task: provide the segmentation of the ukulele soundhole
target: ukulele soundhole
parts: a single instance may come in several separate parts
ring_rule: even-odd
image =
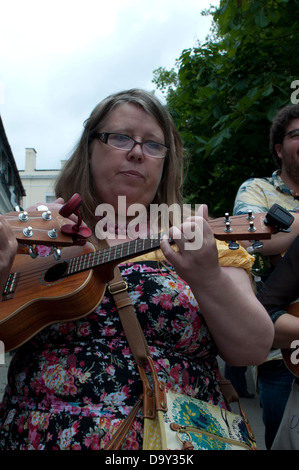
[[[68,265],[67,262],[63,262],[56,264],[49,268],[45,274],[44,278],[46,282],[51,283],[55,282],[61,279],[66,273]]]

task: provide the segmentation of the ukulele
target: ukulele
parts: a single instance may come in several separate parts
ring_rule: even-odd
[[[61,259],[55,260],[51,257],[40,257],[33,260],[25,255],[17,255],[5,287],[0,304],[0,340],[4,342],[6,352],[12,350],[24,343],[38,332],[52,323],[75,320],[88,315],[101,303],[106,287],[106,283],[113,278],[114,268],[121,262],[132,258],[140,254],[160,248],[161,234],[154,238],[138,239],[96,251],[91,243],[63,248]],[[241,215],[232,217],[226,214],[224,218],[215,219],[208,222],[216,239],[227,241],[232,250],[239,248],[235,240],[256,240],[269,239],[276,232],[282,230],[288,230],[287,224],[280,220],[280,209],[275,208],[272,212],[256,214]],[[292,217],[289,213],[288,224],[292,223]]]
[[[284,360],[286,366],[289,370],[294,376],[299,377],[299,340],[295,340],[293,344],[294,348],[289,348],[281,349],[282,356]],[[296,317],[299,317],[299,300],[297,299],[296,301],[292,302],[286,310],[288,314],[293,315]]]

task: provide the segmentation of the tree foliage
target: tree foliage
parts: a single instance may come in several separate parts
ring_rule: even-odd
[[[205,43],[183,51],[174,67],[168,71],[163,68],[155,69],[153,80],[157,88],[165,94],[167,104],[181,135],[188,154],[188,171],[184,186],[185,201],[191,203],[208,202],[212,214],[217,217],[232,209],[236,192],[240,184],[246,179],[253,176],[269,176],[275,169],[274,162],[269,152],[269,129],[273,118],[278,109],[287,104],[291,104],[291,83],[299,77],[299,71],[297,55],[299,39],[299,28],[297,20],[299,9],[298,0],[221,0],[218,8],[212,7],[209,12],[213,18],[213,30]]]

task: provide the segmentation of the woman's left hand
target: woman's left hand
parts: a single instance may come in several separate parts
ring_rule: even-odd
[[[178,250],[173,249],[166,237],[162,239],[161,248],[166,258],[175,268],[178,275],[184,279],[192,288],[193,283],[203,282],[208,284],[216,282],[217,275],[220,275],[220,266],[218,260],[218,253],[215,239],[207,221],[208,215],[207,205],[202,205],[194,216],[190,217],[183,222],[180,228],[176,227],[172,227],[169,232],[170,237],[174,240]]]

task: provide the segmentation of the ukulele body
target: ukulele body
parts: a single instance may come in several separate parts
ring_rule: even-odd
[[[84,246],[72,247],[63,249],[61,259],[56,262],[52,256],[33,259],[27,255],[20,255],[16,256],[11,272],[17,273],[15,291],[0,303],[0,339],[4,344],[6,352],[19,346],[45,327],[53,323],[74,320],[85,316],[92,312],[100,303],[104,294],[106,285],[105,278],[107,271],[99,268],[83,271],[70,276],[47,280],[47,271],[74,257],[94,251],[93,246],[88,243]]]

